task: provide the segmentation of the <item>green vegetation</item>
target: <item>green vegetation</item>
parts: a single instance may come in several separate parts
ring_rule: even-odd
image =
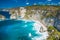
[[[34,11],[40,10],[41,12],[39,12],[41,16],[40,15],[41,19],[47,18],[56,17],[56,15],[59,13],[57,13],[59,9],[60,11],[60,6],[46,6],[48,5],[45,6],[41,5],[43,6],[37,5],[32,5],[34,6],[30,6],[24,7],[28,10],[27,11],[29,10],[29,14],[28,12],[29,15],[34,13],[30,11],[32,10],[36,10]],[[42,12],[42,11],[43,11],[44,12]],[[46,12],[45,13],[45,11],[46,11]]]
[[[52,26],[49,26],[48,28],[49,36],[47,40],[59,40],[60,38],[60,33],[57,29]]]
[[[24,7],[27,9],[32,10],[30,9],[35,9],[35,10],[39,9],[44,10],[42,9],[47,10],[56,10],[60,9],[60,6],[45,6],[33,5],[34,6],[30,6]]]

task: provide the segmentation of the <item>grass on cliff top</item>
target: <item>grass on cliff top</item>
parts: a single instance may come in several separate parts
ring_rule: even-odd
[[[54,10],[60,9],[60,6],[56,6],[50,5],[52,6],[46,5],[35,5],[31,6],[28,6],[24,8],[31,10],[32,9],[56,9]]]
[[[52,26],[49,26],[48,28],[49,36],[47,40],[59,40],[60,38],[60,33],[57,29]]]

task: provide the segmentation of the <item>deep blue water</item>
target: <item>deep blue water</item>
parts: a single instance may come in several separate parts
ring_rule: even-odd
[[[36,30],[33,30],[33,26],[34,28],[33,24],[36,22],[30,21],[26,21],[28,22],[21,20],[6,20],[4,21],[0,21],[0,40],[33,40],[31,38],[38,36],[42,36],[43,35],[36,34]],[[31,33],[32,36],[29,37],[29,33]]]
[[[5,11],[0,11],[0,15],[3,15],[6,19],[10,19],[10,15],[9,12]]]
[[[0,8],[10,8],[14,7],[12,8],[16,7],[27,6],[35,5],[33,4],[36,3],[38,5],[42,4],[40,5],[44,4],[46,5],[49,4],[57,5],[55,4],[60,5],[60,0],[0,0]],[[30,4],[27,4],[28,3]]]

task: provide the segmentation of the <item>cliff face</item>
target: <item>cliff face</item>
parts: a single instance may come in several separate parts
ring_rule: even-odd
[[[30,19],[32,19],[40,21],[46,25],[49,26],[53,26],[54,24],[55,19],[58,15],[58,10],[60,10],[60,7],[58,6],[30,6],[25,8],[27,9],[27,10],[25,14],[26,14],[25,17],[25,18]],[[57,16],[56,17],[56,15],[57,15]]]
[[[22,19],[20,18],[24,19],[28,19],[33,20],[31,19],[36,20],[40,21],[46,25],[49,25],[47,26],[52,25],[53,26],[55,19],[53,18],[59,17],[60,12],[59,14],[58,10],[60,10],[60,6],[29,6],[27,7],[21,7],[8,9],[10,14],[11,14],[10,18],[13,19]]]
[[[21,20],[21,18],[24,19],[30,19],[31,21],[31,19],[40,21],[46,25],[52,25],[53,27],[54,21],[55,16],[56,18],[56,14],[58,17],[58,10],[60,10],[60,7],[58,6],[30,6],[26,7],[14,8],[10,9],[11,17],[15,16],[13,17],[16,19],[20,18]],[[12,19],[13,19],[13,18],[12,17]]]
[[[2,15],[0,15],[0,20],[4,20],[6,18]]]

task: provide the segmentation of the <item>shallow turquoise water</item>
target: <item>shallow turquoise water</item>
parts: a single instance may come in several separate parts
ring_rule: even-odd
[[[37,36],[41,36],[43,35],[36,34],[36,30],[33,30],[34,24],[36,22],[30,21],[26,21],[28,22],[21,20],[7,20],[3,21],[0,21],[0,39],[3,40],[32,40],[32,38]],[[30,33],[31,36],[29,36]]]

